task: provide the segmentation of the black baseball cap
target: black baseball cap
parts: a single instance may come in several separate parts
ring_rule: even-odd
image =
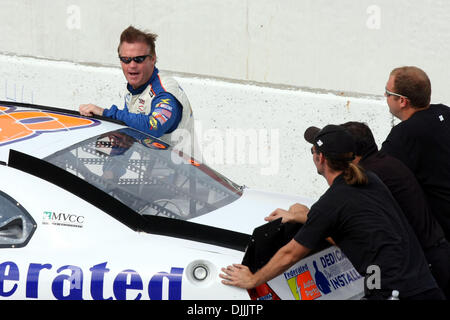
[[[354,159],[356,150],[356,145],[353,136],[342,126],[329,124],[321,129],[313,126],[306,129],[304,136],[305,140],[315,146],[318,151],[322,153],[327,157],[333,159],[350,161]],[[346,154],[351,153],[353,155],[349,158]]]

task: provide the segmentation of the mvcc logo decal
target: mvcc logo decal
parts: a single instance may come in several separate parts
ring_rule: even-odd
[[[99,121],[75,116],[61,114],[53,112],[30,110],[32,111],[16,111],[16,108],[0,106],[0,146],[32,138],[43,133],[54,132],[78,129],[95,126],[101,123]]]

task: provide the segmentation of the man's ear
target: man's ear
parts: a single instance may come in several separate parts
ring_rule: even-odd
[[[325,162],[325,158],[323,154],[324,153],[320,153],[315,155],[317,156],[316,160],[318,163],[323,164]]]
[[[400,106],[403,110],[404,109],[411,106],[410,103],[409,99],[405,97],[399,97],[400,101]]]

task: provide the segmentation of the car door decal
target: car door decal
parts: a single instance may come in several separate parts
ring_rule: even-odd
[[[72,115],[68,115],[56,112],[28,110],[17,110],[13,107],[0,106],[0,146],[21,141],[35,137],[43,133],[56,132],[79,129],[96,126],[100,124],[100,121]]]

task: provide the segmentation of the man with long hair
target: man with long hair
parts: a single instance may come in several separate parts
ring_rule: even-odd
[[[253,274],[247,266],[237,264],[222,268],[222,283],[248,289],[256,287],[272,279],[303,258],[326,238],[330,236],[352,263],[356,270],[365,278],[365,298],[370,299],[387,299],[395,289],[400,292],[400,299],[445,299],[431,274],[420,246],[398,205],[386,187],[376,175],[370,172],[366,172],[360,167],[352,162],[355,156],[355,141],[343,126],[329,125],[321,129],[310,127],[305,132],[305,139],[312,144],[313,161],[318,173],[324,177],[330,187],[310,209],[300,204],[291,207],[289,211],[277,209],[266,219],[271,221],[282,217],[282,222],[296,222],[304,224],[291,241],[281,248],[277,252],[266,265]],[[380,288],[375,288],[367,284],[373,265],[380,269]]]

